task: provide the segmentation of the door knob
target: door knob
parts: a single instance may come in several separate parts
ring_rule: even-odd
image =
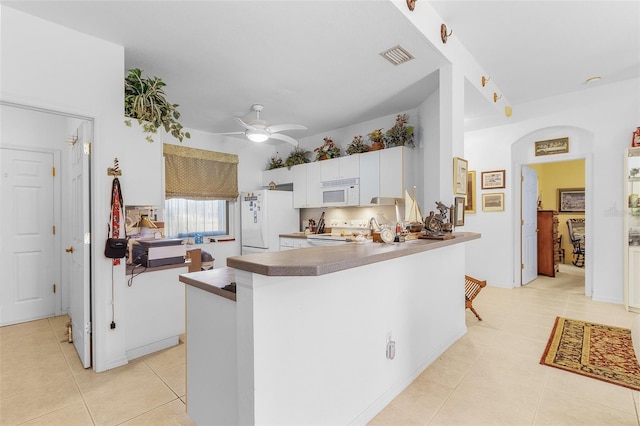
[[[74,251],[73,246],[70,247],[64,250],[68,253],[73,253]]]

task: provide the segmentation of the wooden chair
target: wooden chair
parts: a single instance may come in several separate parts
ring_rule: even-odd
[[[567,220],[567,224],[569,233],[569,236],[573,246],[573,252],[574,260],[571,262],[576,266],[583,267],[585,262],[585,219],[574,219],[572,218]]]
[[[473,306],[473,301],[478,294],[486,285],[486,280],[482,281],[469,276],[465,275],[465,307],[471,310],[475,315],[480,322],[482,319]]]

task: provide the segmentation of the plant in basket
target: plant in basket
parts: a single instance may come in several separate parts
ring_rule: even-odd
[[[375,150],[384,149],[385,146],[384,141],[384,134],[381,129],[375,129],[367,135],[368,139],[371,141],[371,145],[370,150]]]
[[[292,166],[311,162],[308,156],[311,151],[307,151],[299,147],[295,147],[291,152],[284,162],[284,166],[290,169]]]
[[[350,155],[369,151],[369,146],[365,144],[362,135],[356,135],[347,147],[346,150],[347,155]]]
[[[340,148],[336,146],[332,139],[328,137],[323,137],[324,144],[314,149],[314,151],[316,154],[315,161],[319,161],[334,158],[340,157]]]

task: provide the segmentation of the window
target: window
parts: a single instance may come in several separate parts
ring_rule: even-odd
[[[196,233],[204,235],[229,235],[233,234],[232,217],[232,208],[238,195],[237,182],[237,169],[238,159],[237,155],[164,144],[163,149],[165,160],[165,207],[164,211],[165,233],[172,237],[193,237]]]
[[[180,238],[191,237],[198,233],[204,236],[226,235],[230,234],[229,206],[230,202],[223,200],[191,200],[180,198],[173,198],[165,201],[164,219],[165,225],[165,232],[168,236]]]

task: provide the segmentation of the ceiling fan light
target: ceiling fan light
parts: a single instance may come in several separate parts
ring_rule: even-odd
[[[255,129],[257,130],[248,130],[244,133],[250,141],[258,143],[265,142],[268,138],[269,140],[269,135],[266,131],[259,129]]]

